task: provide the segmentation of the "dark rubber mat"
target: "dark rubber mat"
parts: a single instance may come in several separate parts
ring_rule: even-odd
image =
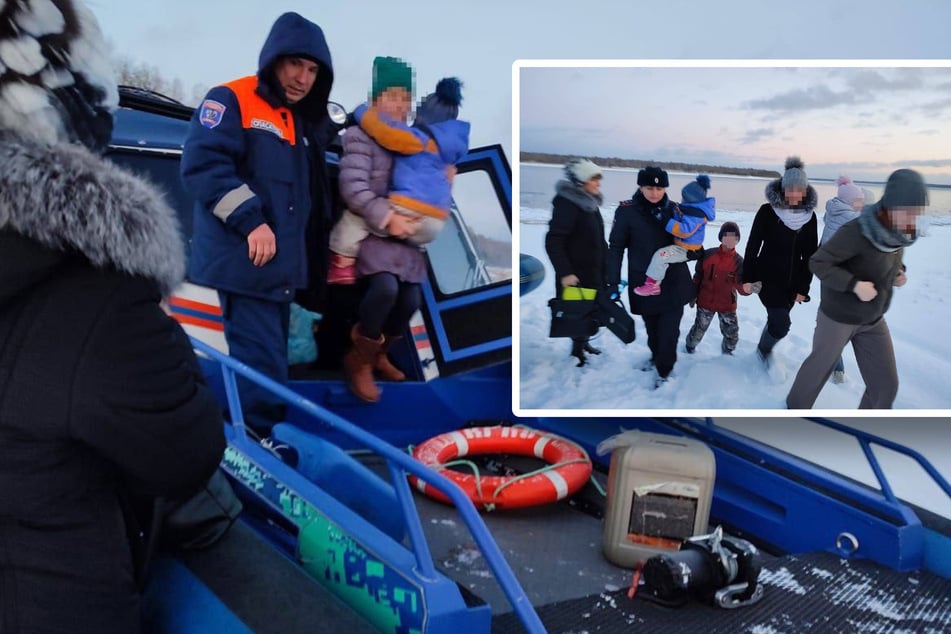
[[[189,553],[181,557],[186,566],[214,592],[234,614],[256,633],[343,632],[350,634],[369,634],[377,631],[336,597],[309,577],[295,564],[287,559],[240,520],[234,524],[223,540],[207,551]]]
[[[678,608],[668,608],[637,598],[629,599],[623,590],[555,603],[537,608],[539,615],[551,634],[657,632],[667,634],[684,632],[772,634],[807,632],[836,633],[951,632],[951,581],[926,572],[899,573],[867,561],[844,560],[829,553],[813,553],[808,555],[767,558],[760,579],[766,589],[763,599],[754,605],[729,611],[695,603]],[[496,634],[521,633],[524,629],[513,612],[494,617],[492,632]]]

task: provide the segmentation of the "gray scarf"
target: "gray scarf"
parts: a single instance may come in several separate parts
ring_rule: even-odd
[[[556,186],[556,193],[579,207],[583,210],[589,212],[595,212],[599,210],[599,206],[603,203],[603,197],[600,193],[596,196],[591,194],[584,190],[581,186],[567,180],[560,180]]]
[[[883,226],[877,217],[878,212],[882,209],[880,201],[873,204],[864,206],[858,218],[862,234],[881,252],[894,252],[901,248],[909,246],[915,242],[916,237],[908,237],[902,233],[891,228]]]

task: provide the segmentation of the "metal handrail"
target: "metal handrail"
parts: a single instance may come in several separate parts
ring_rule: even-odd
[[[859,443],[881,487],[883,495],[891,502],[899,503],[878,460],[871,448],[872,444],[878,445],[909,457],[916,461],[942,490],[951,501],[951,485],[931,463],[927,458],[917,451],[895,442],[855,428],[824,418],[807,418],[809,421],[855,437]]]
[[[915,450],[895,442],[868,432],[821,417],[806,417],[805,420],[854,437],[859,444],[873,473],[878,481],[882,495],[886,501],[898,507],[904,504],[895,495],[886,475],[877,457],[872,450],[872,445],[878,445],[906,456],[914,460],[933,480],[951,501],[951,485],[924,455]],[[720,428],[713,417],[707,417],[703,420],[708,426]]]
[[[470,533],[482,552],[500,587],[527,631],[531,633],[545,633],[545,628],[531,603],[474,505],[461,489],[444,476],[420,463],[398,449],[284,386],[194,337],[190,337],[193,346],[197,351],[220,364],[232,423],[238,438],[249,443],[234,374],[240,374],[295,407],[308,414],[332,430],[340,432],[386,459],[405,520],[412,548],[420,573],[430,579],[435,578],[436,570],[405,473],[409,473],[423,480],[450,499],[459,512]]]

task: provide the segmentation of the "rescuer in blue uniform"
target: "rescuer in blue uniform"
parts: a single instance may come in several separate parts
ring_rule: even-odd
[[[185,143],[181,167],[184,185],[196,201],[188,274],[190,281],[218,289],[226,337],[231,355],[280,383],[287,382],[287,342],[290,303],[298,290],[321,283],[326,274],[327,238],[332,221],[330,199],[322,147],[327,140],[327,104],[333,78],[330,53],[321,28],[292,11],[278,17],[261,50],[258,73],[213,88],[194,113]],[[260,433],[267,434],[274,423],[283,419],[284,406],[270,394],[244,380],[239,383],[247,422]]]

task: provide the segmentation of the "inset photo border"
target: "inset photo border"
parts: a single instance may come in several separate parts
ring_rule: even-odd
[[[951,341],[944,327],[951,319],[951,271],[946,254],[951,238],[951,60],[519,60],[513,64],[513,260],[520,263],[519,282],[513,282],[513,411],[518,416],[951,416]],[[644,276],[656,249],[675,241],[683,248],[658,269],[660,295],[652,295]],[[635,340],[623,343],[624,318],[634,305]],[[564,299],[562,282],[595,290],[601,301],[576,288]],[[828,368],[843,340],[843,371]],[[889,277],[900,260],[891,288],[870,276]],[[691,301],[700,287],[699,306]]]

